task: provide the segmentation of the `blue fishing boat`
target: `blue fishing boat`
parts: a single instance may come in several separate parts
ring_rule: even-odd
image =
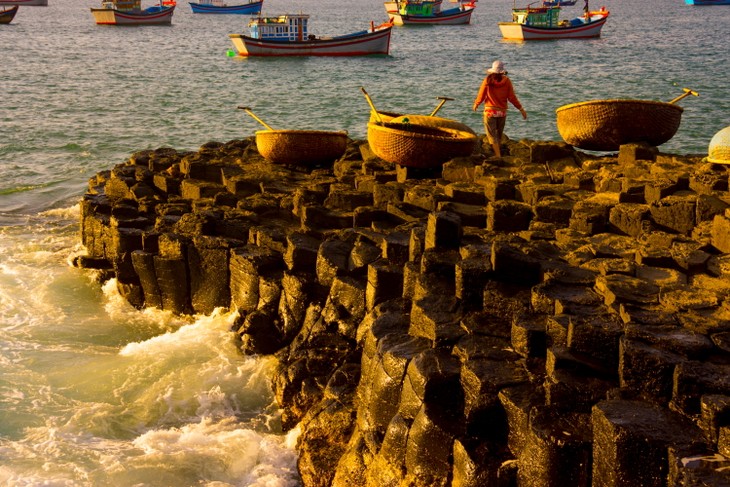
[[[203,2],[195,3],[189,2],[193,13],[214,14],[239,14],[248,15],[259,14],[262,8],[263,0],[256,0],[243,4],[230,5],[221,0],[204,0]]]
[[[0,10],[0,24],[9,24],[13,19],[17,12],[19,7],[16,5],[9,8],[5,8],[2,10]]]
[[[685,3],[689,5],[730,5],[730,0],[685,0]]]

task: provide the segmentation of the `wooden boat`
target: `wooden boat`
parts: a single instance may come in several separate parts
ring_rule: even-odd
[[[542,3],[543,6],[572,6],[576,4],[578,0],[543,0]]]
[[[730,0],[685,0],[685,3],[689,5],[730,5]]]
[[[387,14],[397,14],[399,10],[399,4],[403,2],[409,0],[395,0],[383,2]],[[442,0],[421,0],[421,2],[428,2],[433,4],[433,12],[440,12],[442,3]]]
[[[5,6],[48,6],[48,0],[0,0],[0,7]]]
[[[0,10],[0,24],[9,24],[13,20],[19,8],[17,5],[9,8],[5,8],[2,10]]]
[[[661,145],[673,137],[680,124],[683,108],[673,103],[627,99],[612,99],[608,100],[596,100],[570,104],[560,107],[556,110],[558,131],[565,142],[581,149],[599,151],[616,151],[623,144],[639,142],[646,142],[655,146]]]
[[[239,56],[353,56],[389,53],[391,33],[393,24],[389,22],[376,26],[372,23],[369,29],[349,34],[331,37],[317,37],[308,33],[308,14],[286,14],[272,17],[256,17],[249,22],[250,36],[239,34],[228,34]]]
[[[559,20],[560,6],[555,6],[529,7],[512,10],[513,20],[510,22],[499,22],[499,27],[504,39],[509,40],[543,40],[592,38],[599,37],[602,28],[608,19],[609,11],[603,7],[597,11],[589,11],[571,20]]]
[[[475,7],[473,2],[461,4],[457,7],[449,9],[434,11],[434,2],[413,0],[404,1],[399,3],[399,8],[397,12],[388,14],[392,21],[397,25],[461,25],[469,23]]]
[[[193,13],[222,14],[242,14],[244,15],[259,14],[261,11],[263,0],[254,0],[247,3],[235,5],[230,5],[221,0],[204,0],[199,3],[188,2],[191,8]]]
[[[110,0],[108,1],[102,1],[102,8],[91,8],[91,12],[97,25],[125,25],[129,26],[144,25],[167,25],[171,24],[172,16],[176,5],[167,6],[163,5],[157,5],[142,9],[140,0]]]

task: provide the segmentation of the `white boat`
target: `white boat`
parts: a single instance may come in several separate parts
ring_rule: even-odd
[[[175,4],[169,5],[161,4],[142,9],[140,0],[111,0],[109,1],[103,1],[101,8],[91,8],[91,12],[97,25],[169,25],[175,8]]]
[[[609,11],[603,7],[597,11],[589,11],[571,20],[559,20],[560,6],[553,6],[530,7],[512,10],[513,22],[498,22],[504,40],[541,40],[564,39],[578,39],[599,37],[602,28],[608,19]]]
[[[471,16],[475,8],[475,3],[471,2],[460,2],[459,6],[445,10],[435,7],[435,3],[430,1],[409,0],[398,3],[398,12],[388,14],[395,25],[461,25],[470,23]]]
[[[353,56],[389,53],[390,40],[393,24],[389,22],[376,26],[372,24],[368,29],[349,34],[330,37],[318,37],[308,33],[308,14],[286,14],[272,17],[256,17],[249,22],[250,36],[239,34],[228,34],[239,56]]]
[[[384,6],[387,14],[393,14],[398,13],[399,9],[399,3],[406,2],[410,0],[394,0],[390,1],[384,1]],[[433,4],[433,12],[439,12],[441,8],[442,0],[415,0],[418,1],[426,1]],[[411,0],[409,1],[415,1]]]

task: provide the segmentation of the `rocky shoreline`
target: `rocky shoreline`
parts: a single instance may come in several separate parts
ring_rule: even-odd
[[[644,144],[623,145],[617,154],[600,158],[555,142],[507,141],[505,158],[491,159],[478,148],[472,156],[451,160],[435,171],[391,166],[373,155],[366,141],[350,140],[346,154],[330,167],[304,169],[270,164],[259,155],[253,138],[208,143],[193,153],[166,148],[136,152],[125,162],[92,177],[81,203],[81,239],[89,254],[77,258],[76,266],[101,269],[101,279],[116,278],[120,292],[136,307],[156,307],[183,314],[208,313],[219,307],[239,311],[236,327],[244,354],[275,354],[279,364],[271,381],[286,430],[300,424],[298,469],[305,486],[665,486],[730,485],[730,197],[727,167],[704,162],[702,156],[666,154]]]

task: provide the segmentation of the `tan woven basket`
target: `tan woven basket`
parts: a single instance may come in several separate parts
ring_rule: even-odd
[[[259,153],[270,162],[279,164],[296,165],[315,165],[330,164],[342,156],[346,150],[348,139],[348,132],[342,131],[287,130],[264,130],[256,132],[256,142]]]
[[[384,123],[386,124],[368,123],[368,142],[372,151],[379,157],[388,162],[408,167],[436,167],[456,157],[469,156],[473,151],[478,138],[472,133],[449,128],[441,128],[410,124]]]
[[[393,118],[390,122],[393,123],[404,123],[405,119],[409,123],[423,126],[441,128],[448,128],[467,132],[476,135],[476,133],[470,127],[463,123],[456,120],[426,115],[404,115]]]
[[[385,122],[390,122],[394,118],[404,115],[400,113],[381,111],[377,112],[380,117],[376,116],[375,112],[371,110],[369,122],[371,123],[375,123],[380,121]]]
[[[596,100],[571,104],[560,107],[556,110],[558,131],[566,143],[585,150],[606,151],[615,151],[623,144],[641,142],[646,142],[655,146],[661,145],[671,139],[679,128],[683,107],[668,103],[653,101],[614,99],[616,100]]]

